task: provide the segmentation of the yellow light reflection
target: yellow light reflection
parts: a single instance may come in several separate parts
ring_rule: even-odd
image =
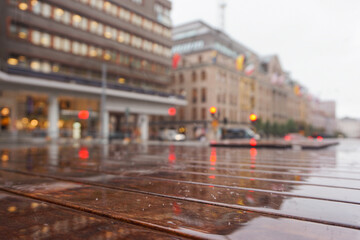
[[[24,11],[28,9],[28,4],[24,3],[20,3],[18,6],[19,9]]]
[[[9,206],[11,207],[8,207],[7,211],[8,209],[8,212],[14,212],[18,209],[14,206]]]
[[[96,57],[97,55],[97,54],[96,50],[90,50],[90,56],[92,57]]]
[[[38,124],[39,123],[38,120],[34,119],[32,120],[31,120],[30,124],[32,127],[36,127]]]
[[[18,64],[18,59],[14,58],[9,58],[7,62],[8,62],[8,64],[13,66]]]
[[[65,123],[65,121],[63,120],[59,120],[58,122],[58,126],[59,128],[63,128],[63,127]]]
[[[39,203],[33,202],[31,204],[31,208],[34,209],[38,207],[39,207]]]
[[[24,125],[27,125],[29,123],[29,119],[27,118],[22,118],[22,120],[21,120]]]
[[[26,57],[24,56],[19,56],[19,61],[23,62],[26,61]]]
[[[28,38],[27,37],[27,33],[25,32],[19,32],[18,34],[19,38],[24,39]]]
[[[55,72],[59,72],[59,70],[60,70],[58,65],[54,65],[53,67],[52,65],[52,71]]]
[[[31,5],[34,6],[37,4],[38,4],[38,0],[31,0]]]
[[[4,162],[10,161],[9,160],[9,155],[7,154],[3,154],[1,157],[1,161]]]
[[[104,57],[105,60],[110,60],[111,58],[110,54],[105,54]]]
[[[10,109],[6,107],[1,110],[1,114],[2,116],[6,116],[9,115],[10,111]]]
[[[126,82],[125,78],[119,78],[118,81],[118,83],[123,84]]]

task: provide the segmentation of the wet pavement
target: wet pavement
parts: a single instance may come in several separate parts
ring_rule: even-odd
[[[317,150],[218,148],[212,147],[151,144],[147,145],[51,145],[40,147],[0,147],[0,232],[5,239],[36,239],[40,238],[59,239],[263,239],[360,239],[360,140],[342,140],[339,146]]]

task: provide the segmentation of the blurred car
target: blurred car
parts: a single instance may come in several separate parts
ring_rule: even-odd
[[[180,133],[177,131],[173,129],[168,129],[161,131],[160,136],[160,140],[167,141],[182,141],[186,140],[186,138],[185,134]]]
[[[223,128],[222,131],[222,139],[249,139],[253,138],[257,140],[260,140],[260,136],[261,135],[257,134],[249,128]]]

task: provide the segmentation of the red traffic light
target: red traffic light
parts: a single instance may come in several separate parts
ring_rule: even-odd
[[[255,122],[257,119],[257,115],[253,114],[252,113],[249,117],[249,118],[251,122]]]
[[[214,115],[217,111],[216,107],[211,107],[209,110],[212,115]]]
[[[85,120],[89,118],[89,111],[83,110],[78,113],[78,118],[81,119]]]
[[[168,109],[168,114],[171,116],[175,116],[176,114],[176,108],[172,107]]]

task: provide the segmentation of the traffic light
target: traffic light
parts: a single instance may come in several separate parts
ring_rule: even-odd
[[[216,112],[217,112],[217,111],[216,107],[211,107],[209,110],[210,113],[212,117],[214,117]]]
[[[253,123],[255,123],[257,119],[257,115],[255,114],[251,114],[249,117],[250,121]]]

